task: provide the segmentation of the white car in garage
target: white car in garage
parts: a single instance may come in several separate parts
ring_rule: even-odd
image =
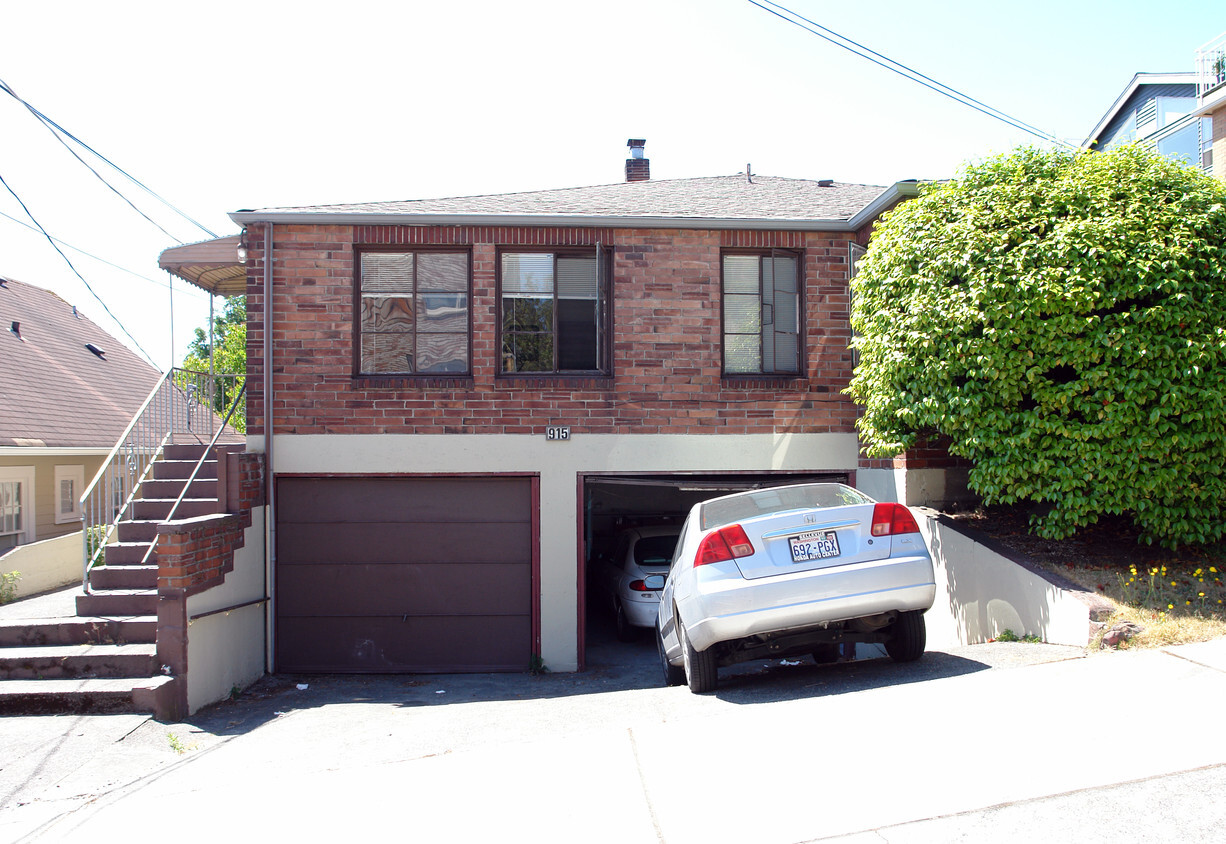
[[[656,627],[662,669],[668,685],[686,684],[696,693],[715,689],[718,667],[761,658],[811,653],[818,662],[834,661],[840,643],[880,642],[895,661],[918,660],[925,648],[924,612],[932,606],[936,591],[932,561],[913,514],[902,504],[879,503],[851,487],[833,482],[767,488],[728,495],[693,506],[682,529],[673,563],[662,590]]]
[[[655,626],[661,585],[647,586],[647,577],[667,574],[674,552],[680,528],[673,526],[645,526],[622,529],[615,537],[610,555],[600,561],[597,575],[598,583],[615,618],[617,639],[626,642],[633,641],[645,631]]]

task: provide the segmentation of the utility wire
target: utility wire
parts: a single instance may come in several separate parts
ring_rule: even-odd
[[[108,315],[156,369],[158,366],[154,360],[127,329],[111,311],[107,305],[76,268],[68,257],[59,247],[55,241],[31,213],[23,201],[9,185],[5,179],[0,174],[0,182],[21,206],[34,225],[38,228],[76,276],[80,279],[87,289],[99,303]]]
[[[63,140],[67,137],[121,174],[138,187],[183,218],[215,239],[218,235],[175,206],[70,132],[18,95],[4,80],[0,79],[0,89],[7,93],[19,102],[37,118],[76,159],[141,216],[179,244],[184,242],[171,234],[159,224],[143,212],[116,188],[112,185]]]
[[[771,0],[764,0],[766,6],[756,0],[747,0],[753,5],[856,55],[984,114],[1044,140],[1075,149],[1074,145],[959,91],[811,20]]]
[[[165,288],[170,288],[168,284],[142,275],[137,272],[102,258],[61,239],[47,235],[53,241],[87,257],[126,273],[146,282]],[[0,210],[0,216],[5,218],[31,231],[39,232],[39,229]],[[187,287],[186,292],[198,298],[207,298],[205,294]]]

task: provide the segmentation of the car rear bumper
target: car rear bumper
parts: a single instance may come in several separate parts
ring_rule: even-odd
[[[694,649],[702,651],[717,643],[754,635],[789,631],[892,611],[927,610],[933,605],[936,589],[931,559],[927,555],[879,560],[749,581],[710,565],[710,571],[696,570],[697,589],[678,606]]]
[[[644,627],[654,627],[658,613],[659,601],[659,592],[635,593],[634,599],[629,599],[623,596],[621,603],[627,619],[633,626]]]

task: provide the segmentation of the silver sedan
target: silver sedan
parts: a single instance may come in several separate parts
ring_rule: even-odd
[[[663,586],[656,625],[662,670],[669,685],[685,682],[694,693],[714,690],[718,667],[755,659],[810,653],[819,662],[834,661],[841,643],[880,642],[895,661],[918,660],[925,648],[924,614],[936,598],[933,564],[913,514],[902,504],[879,503],[847,485],[828,483],[777,487],[739,493],[703,502],[692,508],[682,529],[670,573]]]

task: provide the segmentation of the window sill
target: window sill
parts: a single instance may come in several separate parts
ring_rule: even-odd
[[[495,385],[496,389],[559,389],[564,390],[599,389],[612,389],[615,383],[613,375],[598,373],[501,373],[496,376]]]
[[[405,389],[444,388],[455,389],[471,389],[475,383],[471,374],[453,375],[427,374],[374,375],[364,374],[354,376],[352,380],[353,387],[361,389],[375,389],[382,388]]]
[[[746,390],[763,389],[804,389],[807,382],[806,376],[799,374],[782,374],[778,375],[766,374],[751,375],[745,374],[730,375],[726,374],[721,376],[721,387],[727,389],[742,389]]]

